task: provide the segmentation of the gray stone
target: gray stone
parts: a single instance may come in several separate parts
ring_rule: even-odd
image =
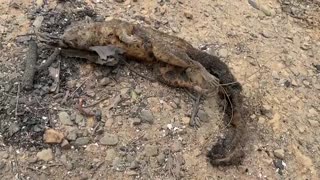
[[[62,149],[66,150],[71,148],[71,146],[68,141],[69,140],[64,139],[60,145],[61,149]]]
[[[315,127],[319,126],[319,122],[315,120],[308,120],[311,126]]]
[[[197,114],[200,120],[200,121],[205,122],[209,122],[209,116],[205,111],[201,110],[199,110]]]
[[[86,145],[90,142],[90,138],[88,137],[80,137],[76,139],[75,144],[76,145],[81,146]]]
[[[193,19],[193,14],[189,12],[184,12],[184,16],[188,19]]]
[[[0,170],[4,169],[6,167],[6,163],[4,161],[0,160]]]
[[[304,80],[302,81],[304,85],[308,87],[309,85],[310,87],[310,82],[306,80]]]
[[[66,137],[66,139],[71,140],[69,141],[73,141],[77,139],[77,131],[76,130],[73,130],[69,131]]]
[[[139,162],[135,160],[131,162],[130,165],[129,169],[135,169],[139,168]]]
[[[261,114],[266,116],[270,118],[271,117],[272,118],[273,117],[273,113],[272,108],[270,105],[264,104],[261,109]]]
[[[85,117],[84,119],[83,115],[77,113],[76,115],[75,113],[75,121],[77,125],[84,127],[86,123],[85,121]]]
[[[283,149],[278,149],[274,150],[274,156],[280,159],[284,159],[285,155],[285,153]]]
[[[272,76],[274,79],[279,80],[280,78],[280,77],[277,71],[272,71]]]
[[[258,122],[260,124],[266,123],[265,122],[265,118],[261,117],[259,117]]]
[[[120,157],[115,157],[113,161],[112,162],[112,166],[115,168],[120,167],[122,163],[122,161]],[[118,168],[117,170],[119,170]]]
[[[49,161],[53,160],[54,156],[53,158],[53,153],[51,149],[45,149],[37,153],[37,155],[36,155],[39,160],[48,161]]]
[[[294,78],[293,80],[292,78],[291,83],[293,86],[298,86],[298,84],[296,80]]]
[[[27,161],[32,164],[32,163],[36,163],[38,160],[38,158],[36,157],[30,157],[30,159],[29,157]]]
[[[73,125],[73,122],[72,122],[70,117],[68,113],[66,112],[61,112],[58,114],[60,122],[64,125]]]
[[[318,90],[320,90],[320,84],[313,84],[314,88]]]
[[[162,153],[161,153],[157,156],[157,160],[160,165],[164,163],[165,161],[165,155]]]
[[[262,36],[266,38],[269,38],[273,35],[269,34],[271,33],[265,30],[263,30],[261,34]]]
[[[99,142],[103,145],[108,145],[112,146],[117,145],[119,141],[118,136],[114,135],[115,134],[105,133],[103,137],[101,138]]]
[[[141,123],[141,119],[137,118],[132,118],[131,121],[132,125],[140,125]]]
[[[44,17],[42,16],[37,16],[34,22],[33,23],[33,27],[34,25],[35,29],[39,29],[44,19]]]
[[[218,53],[220,57],[225,58],[228,56],[228,50],[224,48],[223,48],[219,50]]]
[[[117,155],[116,151],[113,149],[109,149],[106,151],[106,155],[105,160],[111,162],[114,160]]]
[[[180,29],[177,24],[173,23],[170,23],[171,30],[175,33],[181,32],[180,31]]]
[[[173,152],[177,152],[181,151],[182,147],[182,145],[180,141],[176,141],[172,144],[171,149]]]
[[[106,86],[112,82],[110,78],[105,77],[101,79],[99,83],[100,86]]]
[[[41,180],[48,180],[49,179],[47,175],[42,173],[39,177],[38,179]]]
[[[67,156],[65,154],[61,156],[60,159],[60,160],[64,166],[65,166],[68,171],[72,170],[73,169],[73,165],[72,162],[71,162],[67,160]]]
[[[20,129],[20,125],[19,127],[18,123],[12,123],[9,127],[8,132],[9,130],[9,135],[11,136],[18,132]]]
[[[94,98],[95,96],[96,95],[94,90],[87,90],[86,93],[89,97]]]
[[[150,157],[153,156],[157,156],[158,154],[158,147],[153,145],[146,145],[144,151],[146,155]]]
[[[140,174],[138,172],[131,170],[130,170],[125,173],[129,176],[137,176]]]
[[[9,156],[8,152],[4,151],[0,151],[0,159],[5,159],[9,158]]]
[[[147,122],[151,124],[154,122],[154,117],[151,111],[149,110],[142,110],[140,114],[140,117],[143,122]]]

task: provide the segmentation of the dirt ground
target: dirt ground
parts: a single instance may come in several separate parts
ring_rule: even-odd
[[[226,0],[222,1],[206,0],[88,0],[84,1],[0,0],[0,179],[183,179],[320,179],[320,173],[320,27],[320,0],[315,0],[258,0]],[[244,149],[246,156],[240,166],[212,167],[206,158],[206,152],[222,133],[224,127],[221,121],[222,114],[215,97],[202,100],[197,118],[202,122],[198,129],[189,126],[191,112],[193,101],[186,91],[172,88],[157,82],[151,82],[130,71],[127,66],[111,67],[101,67],[80,59],[59,56],[49,69],[36,74],[32,91],[24,91],[20,84],[25,66],[24,62],[28,49],[29,34],[36,28],[44,32],[59,34],[74,21],[83,20],[104,21],[113,18],[118,18],[152,27],[187,40],[196,47],[211,54],[219,56],[227,64],[244,88],[245,106],[250,114],[246,114],[248,140]],[[49,127],[60,133],[65,139],[62,144],[48,144],[43,141],[43,134]],[[103,100],[88,109],[96,114],[92,117],[82,116],[76,106],[82,98],[87,105]],[[53,49],[38,43],[39,64],[52,55]],[[147,66],[131,61],[129,65],[142,74],[153,77]],[[59,89],[55,90],[57,80],[51,77],[59,71]]]

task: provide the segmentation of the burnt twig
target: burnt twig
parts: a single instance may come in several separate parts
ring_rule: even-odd
[[[31,39],[29,43],[29,50],[26,56],[25,63],[25,69],[24,74],[22,78],[22,84],[24,89],[27,90],[31,90],[33,86],[34,74],[35,76],[36,70],[36,63],[38,56],[38,52],[37,54],[38,47],[34,39]]]

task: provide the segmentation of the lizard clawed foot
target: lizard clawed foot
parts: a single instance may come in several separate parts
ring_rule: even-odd
[[[211,88],[218,87],[219,85],[219,79],[214,76],[204,69],[204,70],[201,71],[201,74],[203,78],[206,82],[208,87],[207,88],[213,89]]]

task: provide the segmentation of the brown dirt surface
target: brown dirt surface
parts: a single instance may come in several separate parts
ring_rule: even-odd
[[[110,0],[62,1],[0,0],[0,175],[0,179],[198,179],[319,179],[320,173],[320,115],[320,48],[319,1],[281,0],[218,1],[202,0],[197,1],[165,0],[152,1],[142,0]],[[28,51],[28,41],[35,29],[54,35],[61,35],[66,27],[76,21],[101,21],[116,18],[146,25],[167,33],[183,38],[199,49],[218,56],[227,63],[233,73],[243,86],[244,104],[248,112],[245,154],[243,162],[239,166],[212,167],[206,158],[206,153],[223,131],[222,113],[216,97],[202,99],[197,117],[201,126],[197,129],[189,126],[193,100],[183,89],[175,89],[158,82],[152,82],[135,74],[124,65],[113,67],[102,67],[81,59],[58,56],[56,61],[47,69],[35,74],[34,85],[32,91],[25,91],[20,84],[24,71],[26,55]],[[39,42],[37,64],[42,63],[53,53],[54,49]],[[130,60],[130,66],[140,73],[152,78],[150,68]],[[85,109],[86,113],[94,116],[84,116],[77,106],[82,99],[85,105],[89,105],[102,99],[100,103]],[[59,72],[59,86],[56,86],[56,73]],[[59,141],[60,144],[51,144],[47,138],[50,134],[50,141]],[[50,128],[45,137],[45,142],[43,133]],[[62,136],[66,140],[60,143]]]

